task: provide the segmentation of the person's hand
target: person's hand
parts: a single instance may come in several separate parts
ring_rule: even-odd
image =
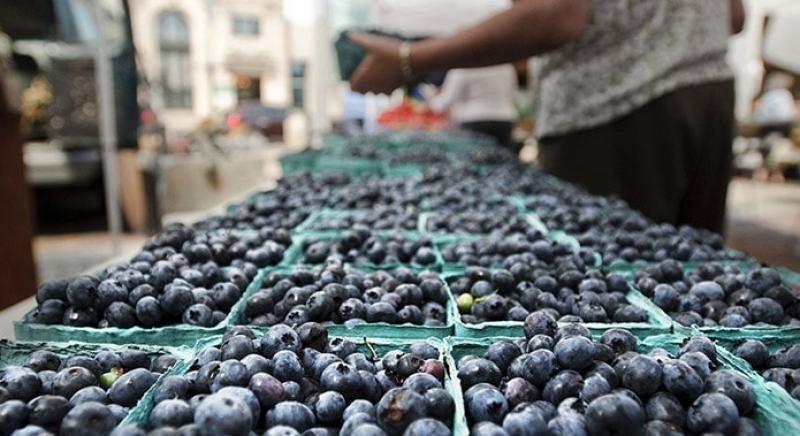
[[[364,93],[368,92],[383,93],[390,93],[406,83],[403,75],[399,52],[401,41],[390,37],[352,32],[348,36],[355,43],[365,49],[367,53],[364,59],[349,80],[352,91]]]

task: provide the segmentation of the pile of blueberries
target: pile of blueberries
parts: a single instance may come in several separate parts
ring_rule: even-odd
[[[540,195],[527,199],[526,208],[535,211],[548,229],[563,231],[576,237],[582,246],[593,250],[602,256],[604,263],[645,261],[656,262],[668,259],[683,261],[746,260],[747,256],[740,252],[725,248],[722,236],[706,230],[683,226],[677,228],[668,224],[656,224],[628,206],[623,200],[592,196],[576,189],[568,189],[561,192]]]
[[[140,350],[128,349],[119,352],[101,351],[93,357],[86,355],[75,355],[63,358],[51,351],[39,350],[30,353],[21,366],[9,366],[0,371],[0,435],[48,435],[52,434],[73,435],[108,435],[137,403],[148,389],[153,385],[160,374],[167,371],[177,360],[175,356],[164,354],[152,356]]]
[[[241,269],[235,266],[221,267],[213,260],[218,246],[211,237],[208,243],[186,243],[178,253],[171,245],[141,251],[127,263],[106,268],[98,277],[89,275],[47,282],[39,287],[36,294],[37,308],[26,316],[25,322],[41,324],[59,324],[81,327],[111,327],[128,328],[136,326],[148,328],[182,323],[205,327],[213,326],[224,320],[230,310],[238,301],[259,268],[249,260],[262,264],[262,255],[276,264],[283,257],[283,247],[276,248],[275,252],[264,253],[265,248],[249,249],[245,247],[233,250],[237,243],[222,249],[228,257],[242,255],[248,260],[240,263]]]
[[[764,379],[778,384],[796,399],[800,400],[800,345],[794,345],[779,349],[772,353],[763,342],[753,339],[739,341],[734,350],[734,354],[744,360],[755,370],[759,371]]]
[[[750,325],[800,325],[800,289],[791,289],[783,285],[779,273],[774,269],[762,267],[743,274],[734,266],[724,266],[714,263],[703,263],[693,272],[685,273],[680,263],[673,261],[664,261],[656,265],[640,270],[637,274],[636,282],[638,289],[675,320],[683,325],[742,327]]]
[[[490,269],[482,267],[466,267],[464,275],[449,281],[449,286],[454,296],[463,322],[472,324],[488,321],[526,321],[535,313],[546,313],[549,317],[562,322],[629,322],[642,323],[648,321],[648,314],[643,308],[627,303],[628,284],[624,277],[616,273],[607,273],[591,268],[580,268],[568,261],[554,271],[546,268],[534,269],[523,263],[517,263],[506,269]]]
[[[166,376],[156,389],[148,422],[150,434],[250,435],[255,432],[269,436],[306,435],[366,435],[449,436],[455,407],[453,397],[444,389],[445,373],[439,350],[426,342],[415,342],[406,351],[392,350],[379,358],[369,350],[361,353],[354,342],[340,338],[329,338],[326,329],[318,323],[307,323],[293,329],[285,325],[272,326],[261,338],[245,327],[230,330],[219,346],[207,348],[201,351],[187,374]],[[145,429],[123,426],[115,432],[117,436],[145,435]]]
[[[366,272],[350,268],[336,262],[329,262],[322,266],[310,268],[296,267],[289,272],[273,272],[264,279],[262,289],[247,298],[244,309],[245,321],[250,324],[260,326],[271,326],[281,322],[288,325],[298,325],[312,321],[328,324],[342,324],[350,326],[366,323],[410,324],[432,326],[443,326],[446,318],[445,306],[448,298],[446,287],[439,275],[433,272],[416,273],[407,268],[398,268],[390,272],[382,271]]]
[[[416,230],[419,217],[419,211],[414,207],[399,206],[394,205],[390,206],[377,206],[370,209],[354,212],[343,212],[334,216],[323,216],[311,223],[307,230],[319,232],[332,231],[339,231],[360,226],[378,230],[387,230],[396,229],[412,231]]]
[[[328,240],[311,237],[304,239],[302,244],[303,256],[302,263],[313,264],[323,263],[328,259],[338,259],[342,262],[353,264],[366,264],[381,265],[399,263],[427,266],[434,264],[437,260],[431,238],[423,236],[413,239],[407,237],[401,232],[395,231],[382,236],[371,230],[367,225],[357,224],[332,239]]]
[[[442,243],[440,248],[443,260],[448,263],[488,267],[501,265],[510,269],[515,263],[523,263],[535,269],[540,268],[555,267],[566,258],[581,265],[594,264],[595,260],[591,252],[582,252],[574,253],[572,247],[564,243],[547,239],[540,233],[536,231],[531,231],[526,234],[517,233],[504,236],[487,236],[474,239],[465,239]]]
[[[752,417],[755,406],[755,397],[751,383],[736,371],[716,369],[716,347],[706,337],[694,337],[684,344],[675,357],[662,348],[640,351],[637,339],[626,329],[609,329],[596,343],[582,324],[569,324],[559,329],[546,313],[535,321],[526,325],[526,340],[494,342],[482,356],[466,355],[457,360],[458,374],[463,390],[466,413],[472,434],[496,436],[534,434],[567,435],[651,435],[694,434],[757,435],[761,432]]]

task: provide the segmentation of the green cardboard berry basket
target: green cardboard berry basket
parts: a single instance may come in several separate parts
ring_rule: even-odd
[[[391,324],[383,322],[377,323],[366,323],[347,327],[343,324],[333,324],[325,326],[331,336],[381,338],[397,338],[412,339],[443,338],[453,334],[453,326],[454,320],[452,316],[455,312],[452,299],[448,299],[445,308],[445,322],[443,326],[430,326],[407,324]],[[256,330],[260,327],[248,324],[244,314],[244,301],[262,288],[259,281],[259,286],[248,288],[248,292],[243,296],[241,304],[236,312],[232,312],[229,326],[238,325],[245,325]],[[306,267],[304,264],[295,266],[276,267],[263,270],[263,277],[273,273],[288,273],[296,267]],[[370,272],[375,270],[353,267],[349,268],[365,272]],[[426,269],[409,268],[416,272],[424,271]]]
[[[212,327],[204,327],[178,324],[152,328],[134,327],[125,329],[114,327],[102,328],[80,327],[61,325],[51,325],[27,323],[23,320],[15,321],[14,326],[16,339],[26,341],[69,342],[73,341],[88,343],[119,344],[142,344],[172,346],[192,346],[197,341],[203,338],[223,333],[233,320],[238,318],[244,309],[245,296],[260,288],[264,275],[262,269],[250,283],[240,299],[231,309],[223,321]]]
[[[338,232],[333,231],[320,233],[310,232],[298,234],[290,248],[286,252],[281,266],[297,266],[302,265],[312,267],[316,265],[305,263],[305,257],[303,251],[303,246],[306,240],[311,239],[328,242],[336,241],[341,234]],[[443,263],[442,258],[434,242],[432,249],[436,258],[433,263],[426,265],[414,263],[402,263],[402,262],[378,264],[366,263],[347,263],[356,269],[375,270],[391,270],[400,267],[409,267],[415,269],[422,270],[426,269],[441,272]],[[410,240],[415,240],[421,236],[418,233],[413,231],[402,232],[403,236]],[[386,236],[394,231],[380,231],[375,232],[380,236]]]
[[[637,290],[631,286],[626,296],[628,303],[643,308],[648,315],[648,323],[599,323],[595,322],[583,323],[593,334],[601,334],[605,331],[614,328],[623,328],[643,337],[651,335],[667,334],[673,332],[673,324],[671,319],[659,308]],[[455,300],[456,296],[451,293],[450,297],[452,301],[449,306],[453,313],[449,316],[453,319],[455,336],[462,338],[511,337],[524,337],[523,321],[491,321],[474,324],[464,323],[461,319]],[[449,288],[449,283],[464,273],[449,273],[444,275]]]
[[[443,341],[435,338],[426,338],[425,341],[436,347],[445,366],[445,376],[444,387],[453,397],[456,408],[452,422],[453,436],[465,436],[469,435],[463,411],[462,396],[458,386],[454,379],[453,365]],[[368,358],[377,359],[394,349],[406,350],[416,341],[405,338],[401,339],[390,339],[364,337],[346,337],[358,345],[358,351],[364,353]],[[154,394],[161,381],[160,379],[154,386],[142,399],[139,403],[120,424],[120,426],[136,426],[146,429],[149,422],[149,416],[154,404]],[[212,336],[197,342],[193,350],[193,357],[207,347],[220,344],[223,336]],[[191,358],[177,364],[163,375],[179,375],[186,374],[193,364],[194,358]],[[264,328],[252,328],[257,335],[261,335],[268,329]]]
[[[63,342],[59,343],[49,342],[25,342],[0,340],[0,371],[10,366],[19,366],[24,363],[28,355],[35,351],[44,350],[52,352],[63,359],[75,356],[93,356],[102,351],[140,350],[146,352],[151,358],[157,355],[166,353],[171,354],[178,358],[177,362],[159,377],[154,385],[148,389],[135,407],[131,408],[127,420],[148,398],[152,398],[153,393],[162,378],[182,369],[188,360],[194,356],[193,348],[184,346],[174,347],[159,347],[144,345],[128,345],[124,346],[111,344],[90,344],[78,342]]]
[[[717,346],[717,353],[718,369],[730,369],[741,373],[746,379],[752,383],[756,398],[756,404],[753,418],[759,426],[764,436],[784,436],[796,433],[796,429],[800,427],[800,404],[794,400],[782,389],[771,383],[767,383],[759,376],[747,368],[747,364],[720,346]],[[455,363],[462,357],[469,354],[482,355],[491,344],[500,340],[514,340],[515,338],[500,337],[473,339],[455,337],[444,340],[453,365],[450,373],[454,375],[456,388],[462,392],[461,385]],[[666,349],[670,353],[676,353],[687,337],[682,335],[670,334],[650,336],[641,332],[633,332],[639,341],[639,351],[648,352],[654,348],[658,347]]]

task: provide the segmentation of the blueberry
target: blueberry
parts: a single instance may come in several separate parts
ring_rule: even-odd
[[[348,405],[344,410],[342,416],[342,421],[346,421],[352,416],[357,413],[364,413],[373,417],[375,416],[375,406],[370,402],[366,400],[362,399],[357,399]]]
[[[455,404],[453,398],[446,390],[439,388],[434,388],[422,393],[426,404],[426,411],[427,415],[444,422],[450,422],[452,419],[455,412]]]
[[[662,309],[666,311],[673,311],[677,306],[679,302],[679,294],[673,287],[668,284],[659,284],[654,288],[653,302]]]
[[[249,380],[249,373],[246,367],[240,361],[231,359],[223,361],[219,365],[218,370],[215,375],[211,380],[209,387],[212,392],[216,392],[227,386],[246,386]]]
[[[638,355],[630,360],[622,376],[622,385],[631,390],[641,397],[646,397],[656,392],[661,384],[662,376],[662,368],[656,360],[651,357],[644,355]]]
[[[279,425],[268,429],[262,436],[299,436],[302,434],[295,430],[294,428],[283,425]],[[305,432],[303,434],[304,435],[307,433]]]
[[[137,323],[136,311],[133,307],[126,303],[121,301],[114,301],[106,308],[104,313],[105,319],[107,319],[110,326],[122,328],[129,328],[135,326]]]
[[[793,345],[789,347],[777,350],[767,361],[767,365],[771,367],[800,368],[800,345]]]
[[[421,373],[417,373],[409,376],[403,383],[403,387],[411,389],[418,393],[423,394],[431,389],[438,388],[442,388],[442,385],[436,378],[429,374]]]
[[[702,304],[704,304],[710,301],[719,300],[725,300],[725,291],[719,284],[713,281],[701,281],[692,286],[689,291],[689,295],[696,297]]]
[[[509,367],[508,374],[511,377],[521,377],[527,380],[531,383],[537,386],[543,386],[551,377],[556,371],[558,366],[555,354],[549,350],[545,349],[539,349],[527,354],[523,354],[514,360]]]
[[[223,343],[220,348],[221,353],[220,360],[225,360],[234,359],[239,360],[254,352],[253,340],[248,337],[241,335],[237,335],[231,337],[224,342]]]
[[[473,423],[488,421],[496,423],[501,423],[508,410],[508,404],[502,393],[494,387],[481,384],[468,389],[465,395],[465,404],[467,416]]]
[[[66,297],[71,306],[76,309],[87,309],[93,306],[96,300],[99,282],[95,277],[89,276],[80,276],[71,280],[66,289]]]
[[[67,298],[66,291],[70,281],[65,279],[58,279],[42,283],[38,288],[36,294],[36,301],[41,304],[43,302],[47,300],[57,300],[66,301]]]
[[[253,426],[253,421],[258,419],[252,416],[250,408],[245,401],[229,395],[212,394],[204,399],[200,403],[195,410],[193,415],[194,419],[194,423],[198,426],[202,435],[218,435],[222,434],[233,435],[247,435]]]
[[[458,375],[464,389],[468,388],[479,383],[490,383],[495,385],[499,384],[502,377],[500,369],[491,360],[480,358],[476,358],[465,363],[458,368]]]
[[[557,360],[561,367],[569,369],[582,370],[588,367],[594,359],[594,353],[595,347],[591,339],[581,336],[572,336],[561,340],[556,343],[554,350]]]
[[[62,420],[60,427],[60,434],[77,434],[91,436],[97,435],[102,436],[109,434],[117,424],[115,417],[107,406],[99,403],[89,402],[78,405],[69,411]]]
[[[268,373],[272,372],[273,368],[273,362],[269,360],[258,354],[249,354],[240,360],[243,365],[247,368],[248,373],[251,378],[255,375],[259,373]]]
[[[371,323],[384,322],[392,324],[397,322],[397,313],[395,307],[390,304],[383,302],[375,302],[377,303],[370,304],[366,306],[366,320]]]
[[[687,427],[690,431],[695,433],[712,432],[718,432],[724,434],[731,434],[737,430],[739,417],[736,405],[733,400],[721,393],[707,393],[698,397],[692,404],[687,413]]]
[[[696,351],[705,354],[712,362],[716,360],[716,348],[713,342],[708,338],[704,336],[694,336],[687,341],[681,348],[678,355],[682,355],[686,353]]]
[[[520,377],[516,377],[506,381],[504,388],[504,395],[510,407],[514,407],[520,404],[534,401],[539,399],[539,391],[535,386],[525,379]]]
[[[529,339],[539,334],[543,334],[549,336],[553,336],[556,332],[557,327],[556,320],[546,312],[542,311],[538,311],[530,314],[526,319],[523,325],[526,337]]]
[[[501,371],[501,372],[505,372],[513,360],[523,353],[518,346],[509,341],[499,341],[491,344],[487,349],[484,355],[484,357],[494,362]]]
[[[403,353],[397,361],[394,371],[396,375],[402,379],[404,379],[412,374],[417,373],[424,362],[421,358],[409,353]]]
[[[670,360],[664,364],[663,371],[663,383],[666,389],[674,395],[685,404],[689,404],[703,392],[703,381],[693,368],[683,361],[677,360]]]
[[[191,423],[193,418],[191,407],[187,402],[177,399],[171,399],[162,401],[155,405],[151,411],[149,417],[150,425],[155,428],[164,427],[179,427],[185,424]]]
[[[686,412],[678,399],[672,394],[665,392],[657,392],[647,400],[645,407],[646,414],[648,421],[657,420],[673,424],[679,428],[683,428],[686,420]]]
[[[313,407],[318,422],[322,424],[333,425],[341,421],[346,405],[346,400],[341,394],[335,391],[327,391],[322,393],[317,397]]]
[[[291,328],[285,325],[279,324],[270,328],[266,335],[261,338],[261,351],[264,356],[271,359],[277,351],[285,350],[289,350],[296,353],[300,351],[302,343],[298,334]]]
[[[97,299],[95,303],[97,309],[101,311],[108,307],[112,302],[127,302],[129,297],[128,290],[123,284],[118,281],[110,279],[106,279],[99,283],[97,290]]]
[[[574,414],[567,416],[558,416],[548,422],[547,426],[550,436],[588,436],[588,433],[586,429],[586,419],[581,415]]]
[[[513,411],[505,416],[502,422],[503,429],[511,436],[518,436],[530,434],[547,434],[547,422],[541,412],[535,408],[529,408],[525,408],[519,411]]]
[[[586,427],[590,434],[640,434],[645,422],[645,414],[641,405],[634,400],[624,395],[612,393],[596,398],[587,406],[585,414],[586,418]]]
[[[349,418],[345,420],[340,430],[339,434],[342,436],[348,436],[352,435],[355,430],[360,426],[364,424],[372,424],[376,423],[376,418],[366,413],[353,413]]]
[[[135,309],[137,320],[138,318],[140,324],[145,327],[153,327],[159,325],[162,321],[162,312],[160,303],[154,296],[144,296],[137,301]]]
[[[74,393],[69,399],[69,405],[74,406],[87,402],[97,402],[103,404],[108,403],[108,398],[105,390],[104,390],[98,386],[87,386]]]
[[[26,359],[24,366],[37,372],[45,370],[58,370],[62,360],[54,353],[44,350],[36,350],[29,355]]]
[[[78,391],[88,386],[97,386],[97,380],[93,373],[84,367],[75,366],[63,369],[56,374],[53,380],[53,394],[67,398],[71,398]]]
[[[130,370],[137,368],[148,368],[150,364],[150,359],[144,351],[130,349],[126,349],[120,352],[120,358],[123,369]]]
[[[342,362],[338,362],[329,364],[322,372],[320,378],[320,386],[325,390],[331,390],[340,392],[349,402],[358,397],[361,391],[362,378],[356,369],[350,365]]]
[[[16,430],[24,427],[28,417],[29,409],[24,402],[14,399],[0,403],[0,431],[4,434],[10,434]]]
[[[542,393],[542,398],[554,404],[558,404],[567,397],[577,397],[580,393],[583,380],[580,374],[573,370],[565,369],[558,373],[546,383]]]
[[[270,410],[266,413],[266,422],[268,427],[283,425],[294,428],[299,431],[303,431],[315,425],[315,418],[313,412],[305,405],[301,403],[293,401],[286,401],[277,404]]]
[[[441,422],[435,419],[427,418],[423,418],[415,421],[410,424],[403,434],[403,436],[448,436],[452,434],[451,430]]]
[[[97,312],[92,308],[81,309],[74,307],[68,307],[65,311],[63,316],[62,323],[66,325],[81,327],[92,327],[97,326],[99,318]]]
[[[681,355],[678,359],[688,364],[700,377],[704,382],[712,372],[715,366],[711,360],[704,353],[694,351],[696,352],[689,352]]]
[[[471,434],[479,435],[494,436],[508,436],[508,433],[499,425],[493,422],[484,421],[476,424],[471,430]]]
[[[181,286],[168,286],[160,297],[159,302],[163,312],[175,318],[180,318],[188,307],[195,303],[193,293],[189,287]]]
[[[721,393],[733,400],[736,405],[740,415],[747,415],[753,408],[755,404],[755,397],[752,386],[742,375],[730,370],[720,370],[711,374],[706,381],[705,390],[708,393]]]
[[[253,424],[256,426],[258,419],[254,417],[261,417],[261,409],[259,400],[253,392],[246,388],[235,386],[227,386],[216,392],[216,395],[231,396],[243,401],[247,404],[254,419]]]
[[[579,398],[588,404],[594,399],[600,396],[610,393],[612,388],[608,381],[601,374],[595,374],[585,378],[579,396]]]
[[[185,324],[194,325],[202,327],[211,327],[215,324],[214,321],[213,310],[205,304],[193,304],[186,308],[182,315],[182,322]]]
[[[784,316],[784,311],[780,304],[769,298],[757,298],[749,303],[747,307],[752,317],[752,321],[756,323],[762,322],[768,324],[778,325],[782,323]]]
[[[302,364],[294,352],[287,350],[281,350],[273,356],[273,369],[272,374],[280,380],[283,381],[293,381],[298,382],[302,379],[304,372]]]
[[[261,406],[262,410],[267,410],[286,398],[286,395],[283,384],[276,378],[266,373],[259,373],[252,376],[249,381],[248,387],[256,396]]]
[[[65,317],[65,313],[67,309],[67,304],[65,301],[56,299],[48,299],[41,302],[34,313],[34,317],[31,322],[43,324],[62,324]]]
[[[552,350],[554,344],[553,337],[546,335],[540,334],[534,336],[528,340],[526,348],[527,352],[532,352],[539,349],[543,349]]]
[[[111,387],[108,391],[108,397],[114,403],[127,407],[133,407],[143,395],[155,382],[156,376],[148,370],[141,368],[136,368],[122,375]]]
[[[153,396],[153,402],[157,404],[163,401],[173,399],[187,399],[191,386],[190,382],[184,376],[178,375],[170,375],[163,378],[156,389]]]
[[[740,344],[735,348],[734,353],[737,357],[741,358],[748,362],[753,368],[760,368],[765,365],[769,357],[769,351],[765,345],[760,341],[750,339],[752,340],[746,340]]]

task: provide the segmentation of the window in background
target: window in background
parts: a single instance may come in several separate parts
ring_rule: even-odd
[[[158,16],[158,33],[160,53],[161,73],[161,83],[165,108],[190,108],[192,103],[191,94],[191,76],[189,29],[184,15],[176,11],[165,11]]]
[[[260,33],[259,22],[258,17],[246,16],[233,16],[233,33],[236,35],[242,35],[255,36]]]

